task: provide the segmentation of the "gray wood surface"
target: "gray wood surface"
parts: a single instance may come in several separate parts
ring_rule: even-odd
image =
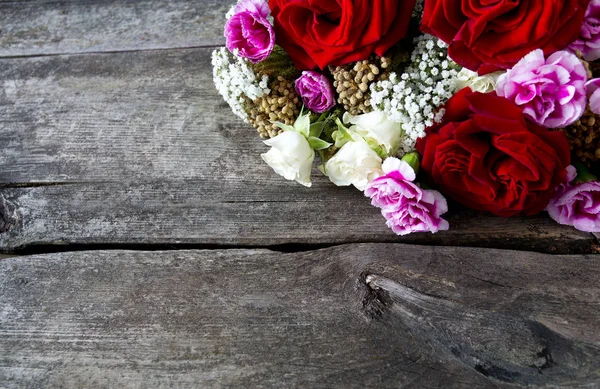
[[[524,252],[379,244],[359,244],[300,253],[285,254],[266,250],[234,250],[147,252],[109,251],[52,254],[0,260],[0,381],[3,387],[169,388],[219,387],[460,388],[537,387],[600,388],[599,284],[600,264],[594,256],[553,256]]]
[[[594,251],[596,237],[555,223],[546,217],[502,219],[460,209],[449,215],[452,230],[435,235],[423,234],[400,239],[388,230],[381,215],[354,188],[337,188],[315,169],[313,188],[307,189],[278,177],[259,157],[267,150],[253,130],[232,115],[213,87],[209,56],[210,48],[194,49],[0,59],[0,137],[3,141],[0,156],[0,194],[12,204],[9,231],[0,234],[0,251],[13,251],[37,245],[72,244],[214,244],[245,245],[318,244],[403,241],[436,244],[516,248],[557,253]]]
[[[43,0],[22,1],[0,1],[0,57],[51,55],[69,53],[102,52],[194,47],[224,44],[223,31],[225,16],[234,0],[74,0],[65,1]]]
[[[436,235],[420,234],[400,239],[385,227],[383,218],[356,189],[335,187],[315,170],[312,190],[282,180],[258,156],[267,150],[254,131],[235,118],[214,90],[209,58],[211,47],[222,44],[223,16],[234,0],[0,0],[0,253],[16,254],[102,248],[132,248],[138,251],[84,251],[25,256],[0,255],[0,388],[194,388],[198,387],[403,388],[600,388],[600,300],[598,256],[550,255],[481,248],[495,247],[554,253],[598,252],[597,237],[558,225],[545,216],[504,219],[458,208],[447,215],[453,229]],[[383,243],[346,245],[311,251],[315,247],[356,242],[406,242],[424,244],[428,247]],[[212,248],[216,250],[144,251],[140,249]],[[432,245],[475,246],[480,248],[437,247]]]
[[[578,232],[571,228],[557,225],[547,217],[501,219],[491,216],[463,210],[448,217],[453,229],[435,234],[414,234],[400,238],[388,230],[381,215],[357,190],[332,188],[327,182],[319,188],[306,189],[280,181],[251,176],[247,179],[220,182],[208,179],[179,182],[172,181],[131,185],[110,183],[98,184],[71,184],[9,189],[3,191],[9,200],[17,204],[18,213],[12,220],[13,228],[0,235],[0,243],[6,252],[30,252],[40,246],[45,250],[71,245],[104,245],[109,244],[166,245],[170,247],[181,245],[269,246],[288,245],[327,245],[352,242],[406,242],[426,244],[515,248],[554,253],[595,251],[595,240],[591,235]]]

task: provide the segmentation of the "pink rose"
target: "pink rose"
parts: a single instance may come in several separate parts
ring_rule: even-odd
[[[560,224],[572,226],[581,231],[588,232],[600,232],[600,183],[596,181],[574,184],[570,183],[576,178],[577,174],[575,167],[569,166],[567,169],[567,181],[557,188],[554,196],[550,201],[546,209],[552,219],[556,221]]]
[[[535,123],[548,128],[560,128],[571,124],[580,118],[584,111],[587,103],[586,99],[585,84],[587,80],[587,75],[585,67],[575,55],[567,51],[558,51],[545,59],[542,50],[537,49],[522,58],[511,70],[499,77],[496,89],[497,94],[514,102],[522,108],[524,114]]]
[[[371,182],[364,191],[365,195],[371,198],[372,205],[381,208],[383,216],[387,219],[387,226],[399,235],[405,235],[414,232],[430,232],[434,233],[441,230],[448,230],[449,223],[440,216],[448,210],[446,199],[439,192],[431,190],[424,190],[414,183],[416,176],[414,169],[407,162],[391,157],[384,161],[382,168],[385,175],[378,178]]]

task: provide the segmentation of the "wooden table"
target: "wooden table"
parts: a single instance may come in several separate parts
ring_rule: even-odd
[[[315,171],[311,190],[281,179],[258,156],[266,150],[254,131],[235,118],[212,86],[210,50],[223,44],[222,27],[230,2],[219,0],[21,0],[0,2],[0,247],[5,256],[0,262],[0,388],[187,388],[206,387],[395,388],[600,387],[600,266],[596,236],[556,224],[545,215],[507,220],[460,209],[448,215],[451,231],[400,238],[388,230],[377,210],[356,190],[335,187]]]

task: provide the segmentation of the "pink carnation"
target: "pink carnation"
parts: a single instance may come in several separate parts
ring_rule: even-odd
[[[591,80],[586,83],[586,90],[589,97],[589,107],[592,112],[596,114],[600,114],[600,78],[596,78]]]
[[[600,232],[600,182],[591,182],[576,184],[570,184],[577,176],[576,169],[572,166],[567,167],[567,181],[556,189],[555,195],[550,201],[546,209],[552,219],[556,221],[560,224],[573,226],[577,229],[586,232]]]
[[[592,0],[588,6],[580,32],[579,38],[568,47],[573,51],[580,51],[583,55],[585,60],[589,61],[593,61],[600,58],[600,0]]]
[[[275,35],[273,27],[267,18],[270,11],[267,3],[263,0],[242,0],[235,6],[233,16],[226,22],[225,27],[226,47],[233,53],[254,63],[260,62],[267,58],[273,50],[275,43]]]
[[[387,219],[387,224],[397,235],[404,235],[414,232],[435,232],[449,229],[449,223],[440,216],[448,210],[446,199],[439,192],[431,190],[424,190],[414,183],[416,176],[414,170],[407,162],[392,157],[386,159],[382,166],[385,175],[376,179],[369,184],[365,190],[365,195],[371,198],[372,205],[381,208],[383,216]]]
[[[585,67],[575,55],[567,51],[559,51],[553,54],[546,60],[542,50],[537,49],[522,58],[511,70],[499,77],[496,89],[498,95],[513,101],[523,109],[523,113],[535,123],[548,128],[559,128],[571,124],[580,118],[586,107],[586,97],[585,84],[587,80],[587,73]]]

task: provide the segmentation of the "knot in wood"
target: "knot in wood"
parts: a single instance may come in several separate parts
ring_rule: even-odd
[[[392,304],[392,301],[388,292],[370,284],[373,278],[373,276],[365,274],[361,274],[361,279],[366,287],[365,294],[363,298],[362,305],[363,311],[366,316],[371,319],[382,318]]]
[[[17,224],[18,220],[18,215],[16,206],[8,200],[6,199],[4,195],[0,193],[0,233],[4,233],[10,230]]]

